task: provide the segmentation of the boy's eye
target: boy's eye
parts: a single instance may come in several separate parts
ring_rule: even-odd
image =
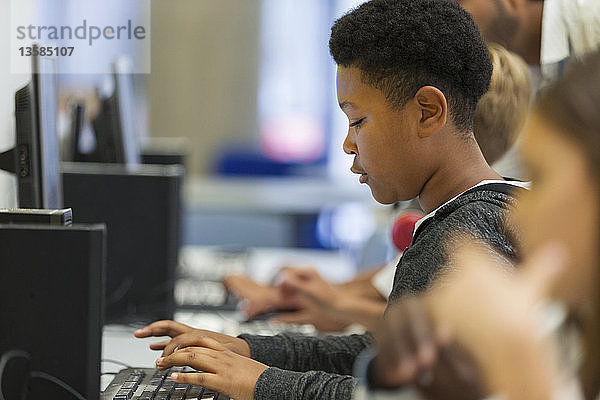
[[[362,124],[363,123],[365,118],[362,118],[358,120],[349,124],[350,128],[355,127],[358,129]]]

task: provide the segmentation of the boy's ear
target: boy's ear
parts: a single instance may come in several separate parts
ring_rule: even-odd
[[[420,114],[419,129],[418,133],[420,137],[428,137],[434,134],[445,126],[447,118],[447,102],[443,93],[435,87],[431,86],[424,86],[419,89],[415,95],[414,99],[416,100]]]

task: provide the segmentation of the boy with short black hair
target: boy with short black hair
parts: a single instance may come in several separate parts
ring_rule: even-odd
[[[375,199],[385,204],[416,198],[428,215],[417,224],[412,244],[404,253],[397,268],[390,300],[426,289],[443,268],[449,251],[445,238],[455,232],[467,232],[489,244],[500,255],[511,260],[515,255],[515,249],[508,236],[503,220],[508,208],[514,204],[513,185],[503,180],[485,161],[472,133],[473,113],[479,99],[487,90],[492,70],[487,48],[470,16],[452,0],[373,0],[363,4],[338,20],[332,28],[330,50],[338,66],[338,100],[349,121],[349,129],[343,150],[354,157],[353,172],[360,174],[360,182],[368,184]],[[351,375],[356,356],[372,342],[371,334],[319,338],[281,334],[272,337],[245,335],[236,338],[208,331],[198,330],[170,321],[159,321],[136,332],[137,337],[169,335],[173,340],[155,345],[153,349],[164,349],[163,357],[156,362],[160,369],[175,365],[188,365],[207,372],[176,375],[175,382],[193,383],[217,390],[237,399],[342,399],[351,397],[356,381]]]

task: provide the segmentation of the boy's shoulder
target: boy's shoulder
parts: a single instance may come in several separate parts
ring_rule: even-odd
[[[483,185],[475,190],[467,191],[452,201],[438,209],[435,214],[419,225],[411,244],[404,253],[397,268],[394,287],[390,299],[409,293],[413,293],[426,289],[447,261],[448,242],[458,234],[466,234],[490,244],[500,254],[510,260],[516,259],[517,255],[513,240],[516,236],[514,229],[509,225],[506,217],[509,209],[516,204],[516,191],[525,190],[517,187],[500,189]]]
[[[474,228],[491,224],[504,223],[506,213],[516,205],[518,194],[526,189],[527,184],[505,182],[495,182],[478,186],[468,190],[451,201],[439,208],[434,215],[421,223],[415,233],[415,241],[427,232],[437,230],[443,233],[449,230],[461,230],[467,228]]]

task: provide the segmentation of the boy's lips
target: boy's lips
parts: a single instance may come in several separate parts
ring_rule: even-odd
[[[359,180],[360,183],[366,183],[367,181],[368,176],[367,173],[361,170],[352,167],[351,170],[353,173],[358,174],[360,175]]]

